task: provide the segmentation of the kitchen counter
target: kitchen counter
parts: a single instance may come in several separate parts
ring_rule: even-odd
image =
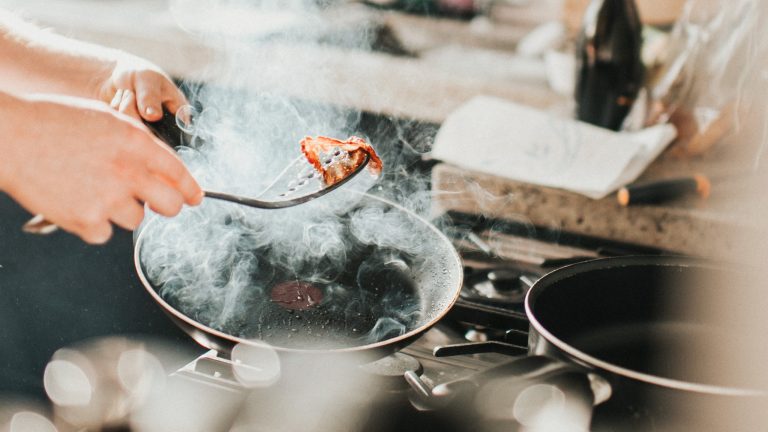
[[[547,15],[542,13],[550,2],[544,1],[531,13],[514,15],[516,20],[499,23],[484,18],[471,21],[431,19],[351,5],[341,13],[326,14],[320,19],[289,15],[253,16],[225,15],[224,11],[210,10],[204,22],[195,19],[204,16],[188,8],[172,16],[167,5],[188,5],[195,2],[148,0],[99,2],[88,0],[49,1],[37,0],[0,0],[0,6],[21,11],[25,16],[65,34],[137,53],[154,61],[175,77],[238,87],[251,91],[268,91],[405,118],[440,123],[452,110],[478,94],[492,95],[546,110],[565,110],[568,100],[547,88],[542,61],[517,57],[511,54],[516,42]],[[526,221],[536,225],[697,255],[712,255],[707,251],[733,248],[727,232],[745,226],[737,205],[727,199],[729,193],[715,185],[712,201],[683,200],[670,205],[621,207],[611,198],[596,201],[568,192],[501,179],[440,164],[433,170],[433,187],[436,191],[435,212],[453,209],[469,212],[480,210],[489,215]],[[215,40],[224,33],[250,41],[271,40],[247,51],[262,65],[280,62],[287,67],[278,74],[249,72],[236,75],[221,73],[221,66],[227,64],[227,57]],[[643,179],[663,178],[700,172],[735,172],[720,162],[719,154],[699,161],[683,161],[667,155],[654,164]],[[359,49],[332,42],[353,31],[360,22],[374,23],[381,49]],[[308,28],[343,35],[320,47],[272,37],[287,28]],[[230,19],[230,26],[214,25]]]
[[[575,193],[507,180],[476,172],[470,172],[442,163],[433,169],[433,183],[440,194],[435,204],[437,214],[449,209],[469,213],[481,213],[491,217],[504,218],[541,227],[657,248],[670,252],[709,257],[728,255],[745,245],[735,243],[732,239],[734,231],[757,230],[743,222],[736,211],[720,211],[718,206],[695,199],[682,199],[674,204],[621,207],[613,195],[600,200],[593,200]]]
[[[318,18],[286,13],[244,16],[215,10],[189,10],[172,14],[168,5],[190,5],[196,2],[149,0],[97,2],[90,0],[68,0],[51,3],[43,0],[0,0],[0,7],[17,11],[40,25],[72,37],[102,44],[140,55],[156,63],[173,76],[184,79],[238,86],[251,91],[269,91],[401,117],[440,122],[454,109],[477,94],[491,94],[543,109],[562,100],[545,85],[542,62],[522,61],[501,50],[510,48],[532,25],[495,27],[490,24],[470,28],[466,22],[447,19],[434,20],[403,14],[379,11],[360,5],[351,5],[342,12],[330,13]],[[342,44],[345,38],[363,34],[361,21],[374,28],[386,28],[392,37],[405,40],[408,51],[403,55],[339,46],[332,41],[319,47],[302,43],[301,38],[258,44],[248,53],[262,66],[278,60],[286,68],[275,74],[254,69],[235,77],[221,70],[231,52],[224,52],[218,38],[222,34],[250,42],[258,42],[295,28],[311,28],[313,32],[333,32]],[[473,65],[458,64],[454,61],[479,50],[483,52],[482,63]],[[231,25],[215,23],[234,19]]]

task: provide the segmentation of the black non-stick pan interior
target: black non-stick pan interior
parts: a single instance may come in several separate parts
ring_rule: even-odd
[[[166,309],[200,330],[217,332],[234,340],[259,340],[274,346],[296,350],[329,350],[371,346],[415,334],[438,320],[454,302],[461,285],[461,265],[451,243],[431,225],[407,210],[375,197],[360,194],[353,205],[341,212],[332,212],[307,205],[285,210],[237,212],[227,205],[201,209],[207,217],[191,212],[172,219],[156,218],[144,226],[136,246],[140,272],[148,287]]]
[[[723,365],[719,363],[728,353],[717,351],[718,341],[737,336],[726,330],[715,318],[715,314],[689,307],[699,298],[712,294],[711,290],[722,290],[722,295],[734,287],[722,286],[722,281],[733,280],[727,270],[694,264],[685,260],[654,258],[623,261],[623,265],[616,265],[615,261],[593,262],[564,271],[563,275],[538,288],[530,300],[531,311],[537,321],[553,336],[581,353],[622,368],[654,376],[701,384],[749,387],[748,383],[720,382],[717,374],[710,373]]]

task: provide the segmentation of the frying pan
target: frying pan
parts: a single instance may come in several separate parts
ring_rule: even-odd
[[[187,210],[174,219],[148,218],[136,237],[134,247],[135,268],[144,287],[171,319],[201,345],[227,355],[237,344],[268,344],[283,356],[333,354],[358,355],[361,362],[384,356],[408,344],[442,318],[459,296],[463,274],[460,259],[449,240],[432,225],[407,209],[376,196],[341,190],[334,197],[348,200],[343,210],[323,211],[324,198],[289,210],[240,210],[224,205]],[[219,268],[206,268],[226,236],[234,237],[237,258],[214,258],[227,263]],[[306,240],[306,232],[335,230],[333,239]],[[235,288],[231,283],[237,268],[247,268],[239,274],[246,282]],[[280,241],[264,242],[262,237],[275,234]],[[199,242],[190,248],[188,241]]]
[[[697,409],[717,409],[734,415],[732,424],[754,415],[768,402],[768,394],[751,382],[735,379],[728,373],[728,339],[741,337],[725,327],[713,311],[702,313],[686,306],[700,298],[727,295],[728,289],[738,289],[739,273],[711,263],[682,257],[634,256],[593,260],[564,267],[545,275],[532,286],[525,300],[526,313],[530,321],[529,346],[530,355],[478,374],[435,387],[431,393],[438,398],[450,399],[469,390],[485,401],[486,414],[492,416],[514,411],[500,408],[504,404],[514,404],[526,389],[551,385],[559,399],[571,407],[566,410],[581,430],[712,430],[713,424],[696,424],[705,417]],[[531,422],[541,413],[528,413],[525,420]]]

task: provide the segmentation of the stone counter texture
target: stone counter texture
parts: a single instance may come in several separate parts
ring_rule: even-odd
[[[479,213],[491,217],[513,220],[538,226],[661,249],[671,252],[706,257],[721,256],[738,247],[733,240],[732,230],[745,228],[717,215],[693,209],[664,206],[639,206],[621,207],[613,195],[597,201],[570,192],[522,183],[464,170],[444,164],[439,164],[432,170],[434,195],[433,211],[436,215],[451,210],[474,214]]]

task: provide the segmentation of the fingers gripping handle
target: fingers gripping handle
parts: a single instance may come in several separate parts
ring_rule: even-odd
[[[157,136],[166,143],[174,142],[175,135],[183,132],[177,127],[173,127],[176,123],[176,116],[165,111],[163,111],[164,117],[159,121],[154,123],[146,122],[143,123]],[[57,225],[47,220],[44,215],[38,214],[25,223],[22,227],[22,232],[38,235],[48,235],[59,230]]]

